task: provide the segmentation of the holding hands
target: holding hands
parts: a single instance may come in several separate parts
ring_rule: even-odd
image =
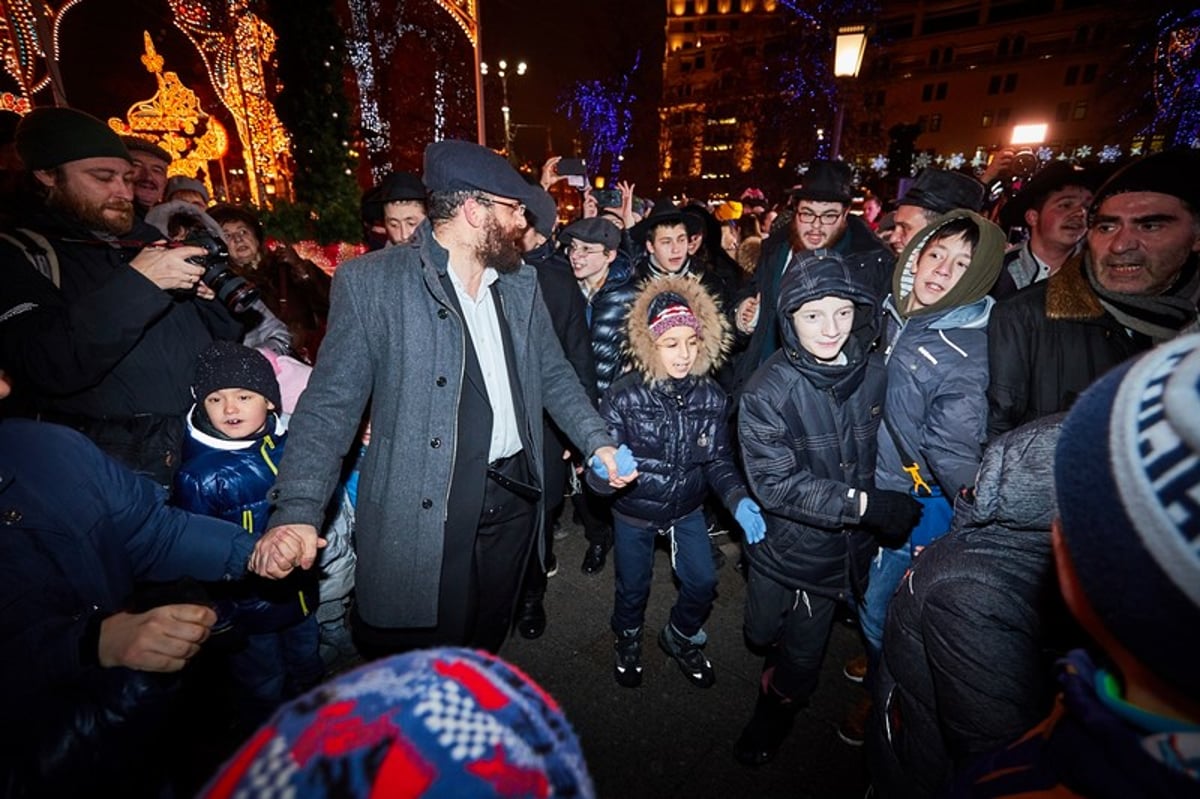
[[[590,467],[595,475],[601,479],[607,480],[612,487],[621,488],[633,482],[638,477],[636,460],[631,451],[626,445],[622,444],[618,448],[608,447],[598,448],[589,463]]]

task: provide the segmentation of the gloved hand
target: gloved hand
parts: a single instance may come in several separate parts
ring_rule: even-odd
[[[621,444],[617,449],[615,457],[618,471],[618,476],[630,474],[636,470],[637,464],[632,452],[626,444]],[[589,466],[597,477],[605,481],[609,480],[609,474],[603,461],[593,455],[589,462]]]
[[[868,492],[867,507],[861,518],[862,525],[887,534],[889,538],[894,536],[905,539],[920,520],[923,509],[922,504],[906,492],[880,490]]]
[[[752,545],[764,540],[766,529],[766,523],[762,516],[760,506],[750,498],[743,498],[739,502],[734,513],[735,519],[744,531],[746,542]]]

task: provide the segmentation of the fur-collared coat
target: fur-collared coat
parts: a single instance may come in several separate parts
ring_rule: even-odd
[[[1106,311],[1088,282],[1084,253],[1073,258],[1047,280],[1031,286],[995,305],[988,323],[988,341],[990,378],[987,391],[989,439],[1048,414],[1068,410],[1080,393],[1096,379],[1116,365],[1151,347],[1150,337],[1128,331]]]
[[[749,494],[734,465],[727,420],[729,400],[725,391],[709,375],[722,361],[729,347],[729,324],[697,278],[671,275],[646,282],[630,308],[627,323],[628,356],[635,369],[618,380],[602,395],[600,411],[613,438],[631,449],[638,462],[639,479],[615,495],[613,512],[631,519],[665,525],[698,509],[711,487],[731,511]],[[649,325],[649,307],[655,296],[668,291],[682,296],[702,326],[701,347],[688,377],[673,379],[663,369]],[[591,484],[601,493],[612,492],[589,473]]]

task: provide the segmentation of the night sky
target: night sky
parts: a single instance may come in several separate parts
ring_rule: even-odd
[[[492,64],[503,58],[514,64],[523,59],[530,65],[526,76],[509,75],[511,121],[517,125],[552,125],[555,152],[570,154],[573,148],[572,126],[557,109],[572,82],[583,79],[612,79],[629,69],[640,49],[642,65],[632,81],[641,103],[635,115],[634,149],[627,158],[627,170],[633,174],[652,175],[657,154],[655,107],[659,90],[664,42],[665,3],[653,0],[481,0],[484,60]],[[157,90],[153,79],[140,62],[143,51],[143,30],[148,30],[166,62],[165,70],[178,72],[182,81],[200,95],[204,107],[213,108],[217,103],[197,54],[181,31],[173,25],[166,0],[83,0],[66,14],[62,30],[62,71],[69,103],[101,117],[124,116],[132,103],[149,98]],[[546,145],[545,129],[515,129],[518,152],[539,159]],[[485,82],[485,96],[490,116],[498,114],[502,92],[497,78]],[[38,101],[49,102],[47,91]]]

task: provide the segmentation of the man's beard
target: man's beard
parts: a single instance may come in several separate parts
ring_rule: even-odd
[[[73,192],[68,182],[50,192],[46,201],[52,208],[66,213],[74,217],[90,230],[107,232],[118,236],[126,234],[132,229],[134,221],[134,208],[131,202],[124,200],[112,200],[99,204],[93,203]]]
[[[486,226],[486,234],[484,240],[477,246],[477,255],[485,267],[490,267],[501,273],[513,273],[521,267],[523,256],[523,229],[518,233],[507,233],[493,217]]]

